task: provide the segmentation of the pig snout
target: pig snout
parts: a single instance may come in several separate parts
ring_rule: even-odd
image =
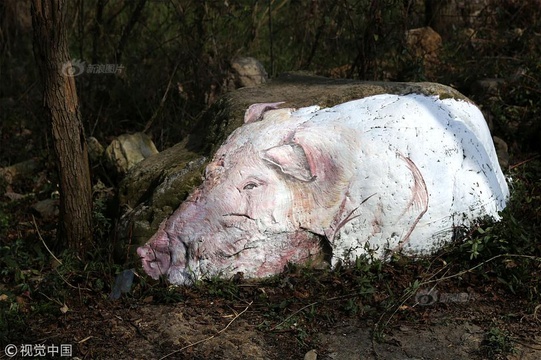
[[[154,239],[145,245],[137,249],[137,253],[141,258],[143,267],[146,273],[150,275],[154,279],[158,279],[160,275],[166,274],[170,268],[171,262],[171,254],[169,248],[169,240],[166,233],[162,231],[156,234]]]
[[[181,241],[172,241],[164,230],[160,230],[147,244],[137,249],[137,252],[141,259],[144,270],[148,275],[157,280],[162,275],[167,275],[170,281],[176,283],[191,283],[191,276],[186,272],[187,266],[186,246]]]

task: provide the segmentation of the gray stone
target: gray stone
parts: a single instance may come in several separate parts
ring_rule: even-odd
[[[95,137],[89,137],[87,140],[89,157],[92,162],[97,162],[101,159],[105,152],[105,150],[103,146]]]
[[[136,133],[134,134],[124,134],[113,140],[106,150],[105,149],[106,156],[111,166],[120,174],[126,174],[134,165],[151,156],[158,153],[157,149],[151,139],[145,133]]]
[[[263,66],[257,59],[250,57],[236,57],[231,62],[231,67],[233,71],[233,80],[235,88],[250,87],[257,86],[266,82],[268,78],[268,75]]]
[[[30,159],[4,168],[0,168],[0,178],[7,184],[11,184],[21,179],[25,178],[29,178],[35,175],[39,171],[41,167],[39,162],[35,159]]]
[[[497,98],[500,93],[500,89],[506,84],[506,80],[502,79],[494,78],[486,78],[488,79],[483,79],[476,81],[473,85],[471,90],[473,95],[480,99],[486,99]]]
[[[52,219],[59,215],[59,200],[55,199],[46,199],[41,201],[40,201],[33,205],[32,208],[41,218],[48,219]]]
[[[316,350],[312,349],[305,354],[304,359],[305,360],[317,360],[317,354]]]

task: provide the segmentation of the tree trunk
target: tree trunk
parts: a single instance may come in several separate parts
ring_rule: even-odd
[[[90,174],[87,150],[78,102],[74,78],[69,72],[71,66],[65,29],[65,0],[32,0],[32,15],[34,31],[34,53],[42,78],[44,89],[43,99],[47,117],[50,121],[60,181],[60,207],[59,230],[57,236],[57,244],[62,248],[69,248],[75,250],[82,258],[92,241],[92,200]]]

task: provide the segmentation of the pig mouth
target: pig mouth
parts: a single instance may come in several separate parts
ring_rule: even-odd
[[[254,228],[255,220],[248,215],[239,213],[229,213],[223,215],[219,225],[224,231],[219,231],[197,236],[191,228],[185,230],[182,234],[172,234],[163,226],[147,244],[138,248],[137,253],[141,260],[143,270],[152,278],[157,280],[164,274],[171,283],[188,285],[193,283],[199,276],[209,271],[213,273],[230,266],[236,262],[236,258],[243,253],[256,247],[248,245],[249,239],[245,233],[247,221]],[[227,241],[219,241],[226,237],[225,232],[238,239],[228,246],[223,246]],[[215,246],[221,242],[222,246]]]
[[[245,218],[251,220],[257,220],[253,218],[246,214],[240,213],[228,213],[223,215],[225,217],[230,217],[228,216],[234,217],[238,217]]]
[[[289,262],[307,261],[318,256],[319,253],[326,253],[330,245],[318,235],[304,229],[294,231],[272,232],[261,232],[258,228],[257,219],[245,213],[232,212],[221,215],[219,225],[201,235],[190,228],[185,228],[182,234],[172,234],[162,227],[147,244],[137,249],[144,271],[152,278],[156,280],[165,275],[170,283],[177,285],[190,285],[202,278],[209,278],[216,275],[221,276],[242,272],[249,277],[262,277],[281,272]]]

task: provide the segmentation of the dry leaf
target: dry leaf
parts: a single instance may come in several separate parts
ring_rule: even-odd
[[[68,306],[65,303],[60,309],[60,311],[64,314],[68,312],[69,310]]]

